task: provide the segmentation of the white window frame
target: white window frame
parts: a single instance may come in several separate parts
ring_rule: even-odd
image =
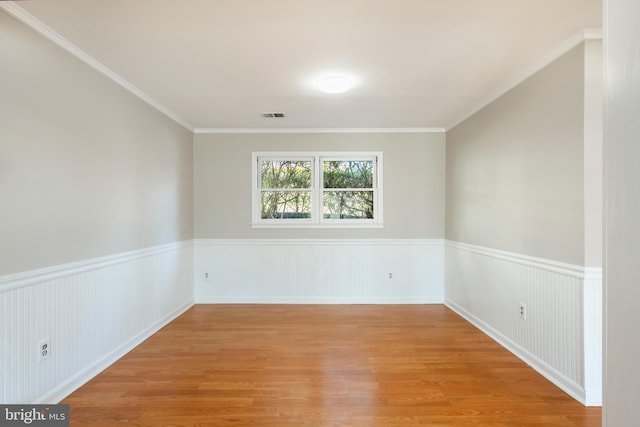
[[[256,228],[384,228],[383,215],[383,152],[365,151],[367,152],[252,152],[252,218],[251,227]],[[263,160],[286,160],[311,161],[312,169],[311,201],[312,205],[311,218],[281,219],[261,219],[262,202],[261,197],[261,175],[259,171],[259,163]],[[374,161],[373,186],[374,219],[336,219],[324,218],[323,211],[323,161],[335,161],[363,160],[370,160]],[[363,189],[352,189],[355,191]]]

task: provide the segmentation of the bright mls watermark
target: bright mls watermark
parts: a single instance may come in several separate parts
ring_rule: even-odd
[[[0,405],[0,427],[11,426],[23,426],[62,427],[69,427],[69,405],[59,404],[54,405]]]

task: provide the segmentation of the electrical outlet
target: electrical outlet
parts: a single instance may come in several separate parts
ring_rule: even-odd
[[[387,277],[389,278],[387,279],[393,279],[393,273],[389,272]]]
[[[209,273],[207,272],[206,271],[203,275],[204,280],[208,280],[209,278]]]
[[[49,359],[51,355],[51,342],[50,338],[47,338],[39,343],[38,349],[38,353],[39,361],[42,362],[45,360]]]
[[[527,318],[527,308],[525,304],[523,303],[519,303],[519,316],[524,320],[528,319]]]

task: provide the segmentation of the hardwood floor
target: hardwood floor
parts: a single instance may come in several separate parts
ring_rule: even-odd
[[[428,305],[196,305],[62,402],[71,405],[71,426],[272,426],[276,427],[327,426],[343,427],[358,426],[601,426],[601,408],[585,408],[495,342],[444,306]]]

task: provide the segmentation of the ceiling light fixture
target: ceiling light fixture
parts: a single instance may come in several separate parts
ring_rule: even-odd
[[[348,78],[343,76],[337,75],[332,75],[323,78],[319,80],[318,85],[320,90],[326,93],[341,93],[351,89],[352,85],[352,81]]]

